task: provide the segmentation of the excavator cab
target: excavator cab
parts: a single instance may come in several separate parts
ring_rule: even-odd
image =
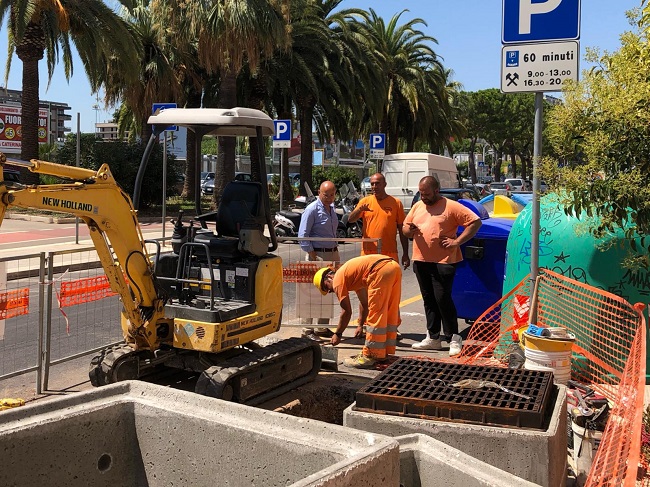
[[[165,319],[173,320],[170,340],[160,346],[171,346],[172,354],[159,349],[157,357],[171,356],[165,363],[177,363],[182,354],[182,367],[201,373],[196,392],[248,403],[258,401],[313,379],[320,369],[321,351],[319,347],[300,339],[285,340],[279,344],[259,348],[252,342],[280,329],[282,314],[282,263],[280,257],[271,254],[278,246],[272,223],[266,176],[264,138],[274,134],[273,121],[263,112],[245,108],[226,109],[167,109],[151,116],[148,121],[153,127],[152,141],[170,125],[183,126],[195,133],[197,142],[195,160],[200,165],[201,138],[208,135],[221,136],[250,136],[250,146],[256,143],[260,160],[250,162],[257,165],[261,181],[232,181],[226,185],[217,211],[203,212],[201,207],[199,182],[200,166],[195,169],[196,217],[184,223],[182,213],[175,224],[171,253],[155,252],[155,278],[166,294],[164,309]],[[137,179],[141,181],[150,148],[143,159]],[[137,209],[139,184],[136,179],[135,205]],[[253,349],[256,356],[250,358]]]

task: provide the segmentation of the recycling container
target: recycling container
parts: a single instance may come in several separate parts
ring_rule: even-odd
[[[452,296],[458,312],[458,317],[466,320],[473,321],[502,297],[505,269],[506,248],[508,239],[514,220],[501,218],[489,218],[482,221],[482,225],[474,238],[462,245],[463,260],[457,266],[452,292]],[[457,234],[462,233],[462,226]]]

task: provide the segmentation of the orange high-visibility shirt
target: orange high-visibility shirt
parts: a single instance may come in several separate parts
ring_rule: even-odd
[[[369,195],[360,200],[358,205],[368,204],[370,210],[362,213],[363,225],[363,238],[381,238],[381,254],[389,256],[397,260],[398,252],[396,235],[398,234],[398,225],[401,226],[405,218],[405,213],[401,201],[389,195],[385,199],[379,200],[373,195]],[[377,254],[377,244],[374,242],[363,242],[361,255]]]
[[[441,246],[441,237],[457,238],[458,226],[466,226],[480,218],[468,208],[455,201],[443,197],[431,206],[425,205],[422,201],[418,201],[411,209],[405,219],[404,224],[414,223],[421,231],[413,237],[412,260],[418,261],[453,264],[463,260],[461,251],[459,247],[445,248]]]
[[[344,263],[336,272],[334,275],[332,284],[334,293],[336,294],[339,301],[348,296],[351,291],[357,291],[360,289],[368,287],[368,281],[371,275],[371,267],[378,261],[388,257],[380,254],[374,254],[372,255],[362,256],[353,258]],[[378,264],[380,267],[383,263]]]

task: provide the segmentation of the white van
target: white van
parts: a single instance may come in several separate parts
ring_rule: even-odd
[[[457,167],[454,159],[440,155],[425,153],[414,153],[402,153],[386,155],[383,160],[382,171],[387,183],[386,192],[390,195],[402,201],[405,211],[410,209],[412,200],[418,189],[419,181],[425,176],[434,176],[440,183],[440,188],[460,188],[460,182]]]

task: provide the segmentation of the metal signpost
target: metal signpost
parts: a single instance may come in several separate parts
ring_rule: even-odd
[[[291,137],[292,133],[291,128],[291,120],[274,120],[274,133],[272,141],[273,147],[282,149],[291,147]],[[280,151],[280,176],[279,209],[282,210],[283,202],[283,184],[284,162],[284,151]]]
[[[522,92],[535,92],[534,148],[533,161],[533,186],[531,244],[531,263],[530,280],[531,298],[538,272],[539,262],[539,235],[540,225],[539,184],[538,167],[542,151],[543,107],[543,91],[561,91],[563,82],[568,79],[578,80],[578,73],[581,0],[503,0],[502,44],[501,91],[505,93]]]
[[[383,160],[385,153],[385,144],[386,138],[385,134],[381,133],[376,133],[374,134],[370,134],[369,142],[370,150],[369,159]],[[378,162],[377,169],[378,173],[381,169]]]
[[[174,131],[178,130],[178,126],[168,126],[163,132],[163,170],[162,193],[162,237],[163,245],[165,245],[165,236],[166,230],[165,226],[166,214],[166,195],[167,173],[167,131]],[[152,114],[155,114],[166,109],[177,108],[177,103],[154,103],[152,106]]]

